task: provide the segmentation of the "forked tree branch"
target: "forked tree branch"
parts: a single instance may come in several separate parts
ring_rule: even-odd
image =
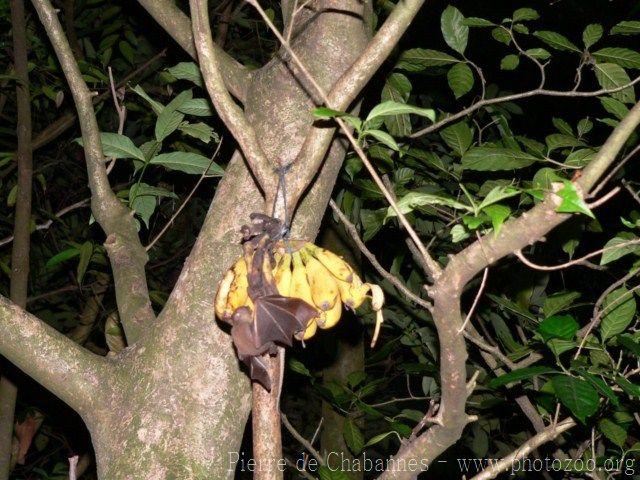
[[[263,191],[268,202],[276,195],[277,177],[274,167],[266,156],[258,140],[254,129],[248,121],[243,111],[235,102],[228,91],[221,73],[221,66],[218,53],[215,48],[210,25],[207,0],[190,0],[190,5],[193,30],[201,71],[209,94],[217,112],[238,143],[251,169]]]
[[[351,66],[337,81],[326,95],[325,105],[330,108],[342,111],[346,110],[377,71],[395,47],[417,13],[423,4],[425,0],[400,0],[394,9],[359,57]],[[290,177],[296,182],[296,187],[291,193],[291,203],[295,205],[302,194],[311,181],[318,170],[331,143],[335,130],[331,128],[320,128],[312,127],[309,132],[294,163]]]
[[[110,258],[114,279],[119,312],[129,344],[133,344],[147,325],[155,318],[150,302],[145,272],[145,265],[148,259],[146,252],[140,242],[132,212],[118,199],[109,184],[102,148],[99,130],[93,107],[92,96],[83,78],[64,33],[56,13],[49,0],[33,0],[34,6],[52,44],[59,60],[73,96],[80,122],[86,160],[89,184],[92,195],[91,203],[93,214],[107,235],[105,246]]]
[[[60,398],[81,414],[90,412],[93,400],[100,396],[97,394],[106,382],[110,367],[109,361],[86,350],[59,332],[25,311],[5,298],[0,298],[0,353],[24,372]]]
[[[158,23],[192,58],[197,59],[197,53],[190,19],[183,11],[178,8],[173,0],[138,0],[138,2]],[[244,103],[247,89],[251,76],[250,71],[214,43],[213,47],[220,67],[220,73],[224,80],[225,85],[234,96]]]

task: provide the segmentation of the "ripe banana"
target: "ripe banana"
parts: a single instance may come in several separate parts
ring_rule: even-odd
[[[311,338],[316,334],[318,326],[316,322],[316,319],[312,319],[308,324],[306,329],[302,332],[294,335],[297,340],[301,340],[303,341],[307,340]]]
[[[290,291],[290,296],[293,297],[298,298],[308,303],[309,305],[314,306],[311,292],[311,288],[307,278],[305,268],[299,252],[293,252],[292,257],[293,266]]]
[[[282,255],[279,260],[273,275],[279,294],[283,296],[290,296],[292,275],[291,266],[292,257],[289,253]]]
[[[245,260],[242,256],[234,265],[232,269],[234,273],[234,278],[230,288],[227,303],[227,308],[231,310],[232,312],[241,307],[246,305],[248,300],[248,289],[247,266]]]
[[[342,309],[342,304],[339,299],[335,304],[330,310],[321,312],[320,317],[317,321],[318,325],[321,329],[329,329],[336,325],[339,321],[341,317]]]
[[[235,277],[234,270],[229,269],[221,281],[218,290],[215,301],[215,312],[219,319],[223,319],[230,318],[233,313],[233,311],[226,308],[231,285]]]
[[[311,288],[311,293],[314,305],[322,311],[327,311],[334,307],[339,298],[339,291],[337,281],[325,266],[303,249],[300,253],[305,264],[307,277]]]
[[[333,276],[342,281],[350,283],[352,282],[354,274],[353,270],[347,262],[334,253],[310,243],[306,243],[305,247]]]
[[[370,284],[362,282],[355,274],[353,283],[341,282],[339,280],[338,284],[342,301],[346,306],[354,310],[361,306],[366,298],[370,288]]]

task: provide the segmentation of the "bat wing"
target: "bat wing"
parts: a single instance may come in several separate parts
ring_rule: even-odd
[[[291,346],[293,335],[304,330],[307,326],[309,321],[319,315],[316,309],[300,299],[275,295],[268,295],[258,298],[255,302],[255,311],[253,324],[254,336],[257,345],[267,347],[275,343]]]

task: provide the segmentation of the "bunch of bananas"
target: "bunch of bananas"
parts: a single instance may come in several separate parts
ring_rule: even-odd
[[[375,345],[383,319],[382,312],[384,297],[382,290],[378,285],[363,282],[348,263],[332,252],[311,243],[291,240],[283,240],[278,243],[274,251],[275,263],[271,273],[279,294],[288,297],[299,298],[315,308],[319,314],[309,322],[305,330],[296,335],[298,340],[308,340],[316,334],[318,328],[329,329],[336,325],[341,317],[343,304],[354,311],[370,296],[373,309],[376,313],[376,326],[371,345]],[[226,273],[220,284],[215,303],[216,314],[221,319],[230,318],[236,309],[243,306],[253,307],[248,294],[247,266],[244,258],[240,258]]]

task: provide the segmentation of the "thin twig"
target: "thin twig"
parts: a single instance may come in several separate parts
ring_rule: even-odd
[[[608,251],[635,245],[640,243],[640,239],[633,239],[619,244],[608,246],[590,253],[582,257],[562,264],[551,266],[540,265],[532,262],[525,257],[520,249],[514,252],[514,253],[518,258],[523,263],[533,269],[543,271],[555,271],[560,270],[577,265],[582,265],[584,261]]]
[[[486,267],[483,273],[483,277],[479,288],[475,297],[472,305],[462,325],[458,330],[458,334],[464,331],[474,312],[481,297],[487,282],[488,274],[489,269]]]
[[[113,75],[111,67],[109,65],[108,70],[110,89],[112,95],[115,108],[119,120],[117,134],[122,135],[126,118],[126,114],[127,112],[126,107],[123,103],[121,104],[117,94]],[[115,157],[111,157],[108,163],[107,170],[107,174],[109,174],[115,165],[116,159]],[[122,94],[122,101],[124,98],[124,90]]]
[[[637,203],[640,204],[640,197],[636,191],[632,188],[626,180],[622,180],[623,185],[628,192]]]
[[[145,248],[146,251],[150,251],[153,247],[168,229],[190,200],[201,183],[207,177],[207,173],[213,163],[219,152],[222,144],[222,139],[221,139],[211,159],[209,164],[203,172],[196,183],[183,202],[163,227],[161,230]]]
[[[325,461],[318,451],[313,447],[310,442],[303,437],[291,424],[285,414],[281,414],[281,418],[282,422],[285,427],[293,437],[309,451],[313,457],[317,460],[320,465],[325,465]]]
[[[596,196],[599,191],[611,180],[620,169],[640,151],[640,145],[637,145],[632,151],[625,155],[605,177],[590,193],[589,196]]]
[[[340,220],[358,248],[367,258],[379,274],[393,285],[409,299],[417,304],[430,311],[432,307],[431,303],[424,300],[412,292],[396,277],[382,267],[373,253],[369,250],[361,239],[354,224],[350,222],[334,201],[330,200],[329,204]]]

